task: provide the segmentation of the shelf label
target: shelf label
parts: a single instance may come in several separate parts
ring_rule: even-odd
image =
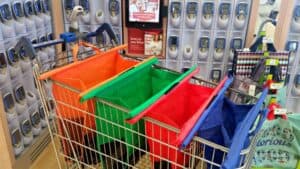
[[[254,85],[250,85],[249,87],[248,94],[252,96],[256,96],[255,95],[256,86]]]
[[[268,66],[278,66],[279,64],[279,60],[277,59],[267,59],[266,64]]]
[[[271,83],[270,88],[271,89],[277,90],[283,88],[284,84],[283,81],[282,83]]]
[[[277,115],[286,115],[287,113],[287,109],[281,108],[278,108],[274,109],[274,114]]]

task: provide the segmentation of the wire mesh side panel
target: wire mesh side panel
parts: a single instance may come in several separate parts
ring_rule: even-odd
[[[88,102],[78,104],[79,102],[78,94],[80,91],[65,85],[53,81],[53,96],[46,92],[46,85],[44,81],[37,81],[42,102],[48,114],[52,106],[56,113],[51,116],[55,125],[51,131],[52,141],[61,168],[94,168],[121,169],[126,168],[149,169],[179,169],[184,168],[207,169],[219,168],[225,159],[228,149],[224,147],[195,136],[193,140],[187,148],[182,150],[175,146],[174,141],[180,131],[176,128],[170,126],[155,119],[146,118],[133,125],[127,123],[124,119],[129,110],[104,100],[98,99],[92,100]],[[253,138],[249,147],[241,153],[240,164],[241,168],[248,168],[251,161],[251,148],[255,146]],[[213,83],[199,80],[195,80],[199,84],[207,86],[216,87]],[[53,100],[53,104],[49,107],[49,100]]]
[[[128,124],[122,119],[126,113],[126,110],[110,103],[99,99],[97,102],[97,107],[100,114],[96,114],[96,121],[98,121],[100,125],[97,124],[97,146],[102,163],[103,168],[126,168],[153,169],[179,169],[184,168],[207,169],[211,168],[212,169],[219,168],[224,161],[228,152],[228,148],[218,145],[204,139],[195,136],[193,140],[187,148],[183,150],[181,150],[174,145],[174,141],[180,130],[161,122],[150,118],[145,118],[139,123],[133,126]],[[239,168],[249,168],[250,166],[253,154],[253,150],[256,136],[251,138],[249,146],[241,152]]]
[[[97,99],[96,107],[97,139],[97,146],[102,164],[102,168],[144,168],[148,169],[155,168],[161,168],[165,169],[170,168],[191,168],[191,148],[184,150],[180,150],[176,147],[172,145],[172,135],[177,135],[178,130],[152,119],[144,119],[133,125],[128,124],[124,119],[127,112],[124,108],[117,106],[103,100]]]
[[[97,158],[93,158],[93,153],[88,149],[90,148],[95,149],[95,136],[91,129],[95,129],[93,106],[93,102],[92,101],[82,104],[78,104],[79,102],[74,95],[77,96],[78,94],[70,90],[61,90],[62,87],[58,87],[60,92],[53,92],[56,103],[57,112],[55,116],[57,120],[57,135],[61,138],[63,154],[72,158],[77,158],[81,162],[88,164],[98,164]],[[53,86],[53,90],[56,90],[57,87],[55,83]],[[69,138],[72,142],[67,142]],[[89,148],[86,148],[80,145],[83,145]],[[73,144],[73,141],[77,142]]]
[[[60,83],[48,80],[44,81],[39,80],[40,74],[48,71],[54,68],[57,68],[74,62],[73,57],[67,54],[73,53],[69,51],[64,51],[56,54],[55,59],[42,62],[41,58],[37,57],[34,68],[34,72],[35,80],[44,110],[47,115],[47,121],[55,124],[54,126],[49,123],[48,126],[53,126],[50,133],[54,148],[58,158],[59,164],[59,168],[82,168],[94,166],[99,163],[97,156],[92,150],[96,150],[95,131],[94,103],[92,100],[83,104],[79,103],[78,95],[80,91]],[[77,57],[80,61],[95,54],[94,51],[89,48],[81,47]],[[112,46],[107,48],[111,48]]]
[[[59,168],[85,168],[83,167],[98,164],[97,158],[92,158],[95,156],[91,150],[95,149],[94,133],[86,129],[95,129],[93,106],[93,101],[82,104],[79,104],[78,95],[78,90],[70,88],[58,83],[52,82],[50,93],[49,90],[49,81],[42,81],[38,80],[39,75],[39,70],[38,66],[35,66],[35,74],[36,82],[42,103],[47,116],[52,117],[46,121],[53,121],[54,125],[50,131],[53,146],[56,153]],[[49,122],[48,126],[50,126]]]
[[[197,169],[219,169],[223,163],[226,159],[227,154],[229,150],[228,148],[222,146],[209,141],[199,137],[194,137],[193,142],[195,146],[194,161],[195,164]],[[252,160],[254,154],[257,137],[257,135],[256,135],[250,139],[250,145],[245,148],[240,154],[239,165],[238,169],[250,169]]]

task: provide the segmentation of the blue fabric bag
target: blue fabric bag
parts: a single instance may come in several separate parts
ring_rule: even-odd
[[[193,129],[184,141],[181,147],[186,147],[190,142],[195,134],[199,135],[200,137],[220,145],[230,148],[229,152],[226,156],[225,161],[223,158],[224,154],[222,151],[216,150],[213,153],[213,148],[207,146],[204,151],[206,160],[213,162],[217,164],[221,164],[222,169],[233,169],[239,167],[240,158],[240,154],[243,148],[249,146],[250,141],[249,136],[256,134],[260,128],[266,117],[267,110],[262,111],[261,108],[269,90],[265,89],[259,99],[255,105],[238,105],[234,103],[225,97],[226,90],[228,89],[232,81],[231,78],[224,86],[220,92],[213,101],[210,105],[203,113],[196,124]],[[257,119],[259,114],[261,118],[256,126],[256,130],[249,134],[249,131]],[[217,165],[211,166],[208,164],[207,168],[220,168]]]

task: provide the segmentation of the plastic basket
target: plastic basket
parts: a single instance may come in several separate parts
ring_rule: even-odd
[[[178,149],[170,148],[173,146],[177,148],[195,124],[205,109],[222,87],[226,81],[227,77],[217,86],[212,87],[205,85],[197,85],[192,83],[191,79],[194,74],[191,74],[182,81],[172,90],[159,99],[157,102],[147,109],[137,117],[129,120],[129,122],[134,123],[139,120],[143,116],[148,117],[157,121],[161,124],[156,124],[148,121],[145,122],[146,135],[148,138],[149,151],[158,157],[150,156],[153,164],[161,161],[162,157],[172,162],[177,165],[171,165],[173,169],[177,168],[178,164],[183,166],[189,162],[189,157]],[[161,126],[166,123],[169,127],[174,128],[179,131],[173,131]]]
[[[73,54],[75,62],[65,66],[43,74],[40,77],[41,80],[49,78],[53,81],[53,93],[57,106],[57,113],[59,118],[58,123],[58,129],[61,135],[71,138],[71,140],[75,140],[79,143],[73,145],[77,156],[83,156],[83,150],[76,150],[81,146],[77,146],[77,144],[87,144],[85,140],[92,140],[85,137],[92,137],[91,133],[92,133],[91,129],[95,129],[94,108],[94,102],[90,100],[84,103],[80,103],[79,98],[79,93],[87,89],[104,83],[117,77],[124,72],[138,65],[139,62],[123,58],[119,53],[119,50],[123,49],[127,46],[125,45],[117,47],[104,52],[100,51],[99,48],[87,43],[80,42],[79,45],[82,45],[90,47],[95,51],[95,55],[85,60],[78,61],[76,56],[78,51],[78,46],[74,47]],[[70,144],[66,139],[62,141],[64,152],[69,155],[72,153]],[[66,106],[67,104],[72,106]]]
[[[126,147],[126,153],[124,153],[126,162],[131,161],[130,157],[133,153],[134,148],[131,146],[134,145],[142,149],[146,146],[144,145],[145,141],[143,137],[139,135],[144,133],[144,121],[142,120],[138,121],[137,123],[132,125],[125,122],[125,120],[130,119],[138,115],[148,107],[153,104],[162,96],[167,92],[172,89],[172,87],[194,71],[197,71],[195,66],[188,71],[182,74],[153,66],[153,64],[157,62],[157,59],[153,59],[127,72],[118,78],[111,81],[105,84],[100,87],[81,94],[82,98],[81,99],[82,101],[95,98],[96,104],[96,113],[98,118],[96,118],[97,129],[101,134],[97,135],[98,148],[103,150],[103,145],[114,141],[115,140],[124,140]],[[119,124],[119,127],[113,124]],[[113,104],[106,104],[111,103]]]

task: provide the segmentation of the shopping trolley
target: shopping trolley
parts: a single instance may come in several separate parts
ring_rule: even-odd
[[[225,92],[233,80],[227,82],[218,94],[207,109],[203,113],[191,131],[183,141],[181,145],[182,147],[186,147],[188,145],[195,135],[210,141],[215,144],[229,148],[228,152],[221,151],[211,147],[206,147],[204,154],[206,159],[213,163],[207,164],[207,168],[218,169],[216,168],[229,169],[239,167],[246,168],[250,167],[249,164],[244,160],[249,160],[247,157],[247,153],[243,154],[243,149],[249,148],[251,144],[256,138],[257,134],[265,120],[268,110],[264,108],[264,101],[268,93],[268,88],[264,88],[261,95],[255,104],[237,104],[225,97]],[[249,150],[253,152],[253,149]]]
[[[163,138],[170,138],[171,135],[175,133],[180,134],[180,129],[166,123],[159,119],[155,119],[147,116],[143,118],[148,127],[157,133],[156,137],[152,135],[147,135],[144,130],[144,124],[138,123],[136,128],[126,127],[127,123],[124,117],[116,118],[121,120],[116,122],[111,120],[117,111],[129,114],[130,111],[122,106],[113,103],[97,97],[97,107],[102,107],[101,111],[110,118],[96,115],[92,116],[97,120],[109,125],[106,126],[100,126],[104,130],[97,130],[87,127],[82,124],[75,121],[69,122],[75,125],[80,126],[104,139],[114,140],[108,144],[103,146],[99,149],[98,147],[91,147],[78,141],[73,139],[67,135],[62,135],[57,126],[50,132],[54,136],[52,141],[55,143],[55,149],[57,153],[58,162],[62,168],[139,168],[146,168],[144,169],[159,168],[163,169],[172,168],[208,168],[212,166],[220,167],[224,160],[217,164],[214,159],[207,158],[206,149],[209,149],[212,157],[215,151],[219,151],[223,152],[225,160],[226,155],[230,149],[224,146],[216,144],[206,139],[197,136],[193,136],[191,142],[184,148],[164,142]],[[57,140],[66,140],[71,143],[71,147],[76,146],[91,150],[85,152],[84,156],[97,159],[98,164],[90,164],[73,155],[65,154],[60,144],[57,143]],[[250,139],[250,144],[242,150],[239,156],[244,158],[239,168],[247,168],[251,162],[253,150],[255,146],[255,136]],[[197,78],[193,78],[190,82],[196,85],[206,86],[212,88],[217,86],[216,84]],[[113,137],[115,135],[121,134],[123,131],[138,139],[137,144],[121,138]],[[69,108],[84,114],[92,114],[93,113],[78,108],[62,101],[56,101],[56,108],[58,104],[63,104]],[[48,95],[45,95],[44,83],[45,82],[37,79],[37,83],[42,100],[47,100]],[[151,145],[149,144],[149,140],[157,147],[168,147],[167,152],[162,153],[151,152]],[[177,162],[178,155],[171,154],[174,152],[182,152],[183,162]],[[255,103],[256,98],[243,93],[238,94],[247,98]],[[127,156],[128,147],[134,152],[131,156]],[[36,77],[40,76],[37,68],[36,67]],[[239,92],[235,90],[231,89],[228,91],[237,93]],[[59,120],[58,115],[54,115],[54,119]],[[158,128],[152,128],[152,126],[161,126]],[[160,159],[159,162],[151,159]],[[118,113],[121,117],[124,114]],[[115,127],[112,131],[111,127]],[[161,149],[160,149],[160,151],[166,151]]]
[[[53,120],[57,122],[66,122],[72,125],[67,126],[62,123],[61,128],[59,123],[54,123],[53,129],[50,133],[59,166],[59,168],[138,168],[148,169],[157,168],[165,169],[172,168],[190,168],[203,169],[215,167],[220,168],[227,156],[227,154],[232,149],[220,144],[217,144],[196,134],[191,136],[191,139],[186,146],[179,146],[179,143],[171,144],[163,139],[171,140],[171,136],[175,134],[177,138],[182,133],[180,127],[171,124],[158,118],[154,118],[146,115],[135,124],[136,126],[132,128],[129,122],[143,112],[149,105],[152,109],[157,101],[166,94],[170,94],[178,88],[175,84],[179,83],[187,77],[185,76],[174,83],[167,85],[171,88],[167,88],[147,106],[143,105],[132,114],[130,110],[125,104],[115,104],[123,102],[115,100],[113,96],[119,92],[127,93],[121,89],[109,95],[111,100],[99,97],[94,98],[95,105],[88,109],[81,108],[63,100],[55,100],[54,107],[62,113],[66,113],[68,109],[79,114],[89,114],[97,122],[101,122],[99,126],[100,130],[94,128],[79,121],[71,120],[67,118],[62,118],[59,113],[53,114]],[[244,146],[242,151],[237,154],[241,159],[237,168],[249,168],[251,161],[256,140],[256,134],[249,138],[249,143]],[[41,80],[42,75],[40,74],[38,65],[34,65],[34,71],[37,85],[42,103],[47,114],[50,112],[47,102],[51,96],[47,94],[45,81]],[[70,136],[71,131],[77,129],[72,126],[79,126],[82,132],[87,131],[92,135],[100,136],[98,140],[111,140],[97,147],[89,145],[95,145],[97,140],[90,140],[85,138],[84,142],[81,140]],[[194,77],[188,82],[196,86],[212,88],[218,88],[217,84]],[[229,86],[224,84],[223,88],[227,91],[237,93],[241,96],[248,98],[244,100],[256,103],[257,98],[238,91],[233,89],[226,90]],[[150,64],[157,69],[164,70],[170,72],[178,77],[179,73],[156,65]],[[223,152],[222,160],[218,161],[214,160],[215,152]],[[61,87],[70,92],[77,92],[79,96],[79,91],[62,84]],[[64,151],[64,140],[70,147],[70,154]],[[132,68],[124,74],[131,75],[135,75]],[[131,94],[140,97],[137,90],[133,90]],[[80,150],[88,150],[83,152],[78,157],[77,147]],[[151,150],[154,146],[164,153]],[[154,131],[155,135],[147,133],[147,129]],[[73,96],[73,102],[79,102],[79,97],[76,100]],[[130,137],[115,137],[125,134]],[[183,106],[173,107],[173,109],[183,108]],[[100,109],[99,114],[93,113]],[[61,104],[66,109],[60,109]],[[216,99],[212,98],[211,104]],[[160,147],[168,147],[164,150]],[[167,116],[172,116],[170,112]],[[182,161],[177,159],[182,157]],[[130,105],[134,107],[138,105]],[[144,123],[140,123],[143,119]],[[180,152],[175,154],[172,152]],[[258,124],[257,129],[260,129]]]
[[[102,136],[103,139],[107,138],[113,140],[109,145],[103,146],[99,149],[95,147],[90,147],[75,140],[73,140],[67,135],[63,136],[59,131],[57,126],[50,132],[54,137],[55,148],[57,152],[58,162],[62,168],[121,168],[135,168],[139,169],[143,168],[147,169],[158,168],[165,169],[170,168],[208,168],[213,165],[213,166],[221,167],[221,161],[218,165],[211,157],[214,153],[214,151],[219,151],[223,152],[225,160],[226,155],[230,149],[227,147],[213,143],[213,142],[195,135],[189,144],[184,148],[166,143],[163,138],[170,138],[171,135],[175,133],[180,134],[180,129],[163,122],[159,119],[155,119],[151,117],[144,117],[143,120],[148,124],[146,128],[153,129],[151,130],[158,134],[154,135],[144,133],[144,125],[140,123],[136,123],[138,129],[126,127],[127,123],[124,121],[124,117],[118,118],[121,120],[117,122],[110,120],[115,112],[129,113],[130,111],[123,107],[98,98],[97,103],[101,110],[105,112],[105,116],[109,116],[110,118],[101,117],[96,114],[94,118],[99,121],[105,122],[109,127],[102,126],[103,130],[101,131],[86,127],[76,121],[72,121],[73,124],[85,128],[96,135]],[[75,145],[91,151],[86,151],[85,157],[93,156],[98,159],[99,164],[92,165],[82,160],[75,156],[65,154],[61,146],[57,141],[62,139],[67,140]],[[240,164],[240,168],[246,168],[250,166],[253,150],[255,146],[255,137],[250,139],[250,144],[242,150],[239,157],[243,157],[243,163]],[[138,139],[138,145],[128,141],[111,136],[108,131],[117,134],[122,132],[126,132]],[[213,83],[197,78],[191,81],[194,85],[198,85],[210,87],[216,87],[217,85]],[[154,147],[168,147],[165,153],[159,153],[151,151],[151,145],[148,143],[152,143]],[[47,100],[49,96],[42,94],[45,92],[43,81],[37,81],[43,99]],[[67,103],[60,102],[71,109],[84,113],[90,113],[85,110],[79,109]],[[256,98],[243,93],[238,94],[247,98],[255,103]],[[125,155],[128,147],[130,147],[134,152],[131,157]],[[178,162],[179,156],[171,152],[182,152],[183,162]],[[205,149],[210,149],[210,157],[208,158],[206,154],[208,151]],[[58,120],[60,118],[55,114],[54,119]],[[159,162],[151,159],[153,158],[160,159]],[[38,71],[35,71],[37,77],[39,76]],[[232,92],[239,92],[234,90],[229,90]],[[111,130],[111,126],[115,128],[115,130]],[[59,104],[56,100],[56,106]],[[161,152],[166,150],[160,149]],[[161,126],[155,128],[153,126]],[[101,162],[100,158],[104,159]]]

